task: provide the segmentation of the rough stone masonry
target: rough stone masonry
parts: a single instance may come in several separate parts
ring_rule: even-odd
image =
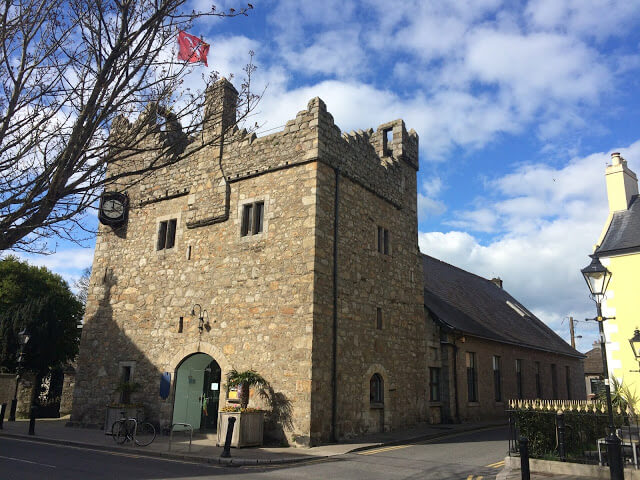
[[[171,424],[175,393],[175,371],[182,361],[197,351],[208,354],[219,364],[223,378],[230,369],[254,369],[269,381],[280,408],[268,416],[266,433],[303,446],[401,427],[427,420],[426,391],[426,329],[422,285],[422,269],[417,240],[416,177],[418,166],[418,135],[399,119],[368,130],[342,134],[320,98],[315,98],[279,132],[259,138],[234,126],[237,91],[224,78],[207,90],[206,127],[200,138],[186,140],[183,147],[194,153],[186,160],[129,183],[114,183],[108,189],[126,191],[130,201],[127,225],[116,229],[101,225],[96,244],[75,388],[72,421],[84,424],[103,424],[106,404],[118,400],[116,390],[125,365],[141,387],[134,398],[145,405],[147,416],[162,425]],[[138,145],[144,152],[126,162],[113,159],[108,175],[151,161],[143,150],[153,150],[169,141],[161,129]],[[263,203],[261,231],[243,235],[243,214],[247,206]],[[169,248],[157,248],[162,223],[175,219],[175,243]],[[194,303],[206,308],[209,329],[198,330],[198,318],[189,314]],[[165,400],[158,395],[161,373],[171,373],[171,392]],[[113,135],[136,126],[120,118],[113,128]],[[222,138],[214,146],[201,147],[211,135]],[[373,396],[374,377],[377,373],[382,391]],[[138,119],[156,129],[153,118]],[[227,391],[223,389],[219,407],[224,406]]]

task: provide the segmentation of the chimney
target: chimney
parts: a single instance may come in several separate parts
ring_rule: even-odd
[[[636,174],[627,167],[627,161],[617,152],[611,153],[611,165],[607,166],[605,175],[610,213],[627,209],[633,196],[638,194],[638,182]]]
[[[490,281],[500,288],[502,289],[503,285],[503,283],[502,279],[498,277],[495,277],[490,280]]]
[[[222,135],[236,123],[236,110],[238,98],[238,93],[234,86],[227,79],[223,77],[208,87],[205,93],[205,97],[204,130],[205,136],[213,135],[218,137]]]

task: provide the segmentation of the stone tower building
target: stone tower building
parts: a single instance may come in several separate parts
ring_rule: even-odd
[[[315,98],[280,132],[259,138],[234,127],[237,92],[224,78],[207,91],[206,128],[200,139],[167,138],[160,130],[142,149],[159,148],[168,142],[193,151],[188,159],[126,186],[129,202],[128,221],[118,229],[101,225],[97,241],[80,351],[72,420],[84,424],[102,424],[107,403],[120,401],[117,387],[124,379],[141,384],[133,399],[145,405],[146,415],[163,425],[190,418],[202,429],[216,428],[210,414],[232,401],[235,393],[225,391],[225,374],[231,369],[254,369],[271,383],[274,412],[268,417],[267,434],[304,445],[397,428],[426,420],[426,333],[422,281],[422,264],[417,243],[416,178],[418,167],[418,135],[398,119],[377,128],[343,135],[321,99]],[[108,174],[147,161],[143,152],[126,166],[111,164]],[[224,135],[220,146],[199,148],[208,135]],[[162,381],[169,385],[168,395],[160,395]],[[134,128],[123,120],[114,129]]]

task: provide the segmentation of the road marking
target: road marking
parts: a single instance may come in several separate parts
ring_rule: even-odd
[[[4,439],[19,442],[32,443],[42,445],[48,445],[55,448],[65,448],[84,451],[90,451],[95,453],[107,455],[128,457],[153,461],[179,463],[191,465],[199,465],[205,467],[223,469],[226,465],[200,462],[194,459],[194,461],[173,459],[164,457],[159,457],[151,455],[139,455],[128,453],[124,451],[120,452],[112,450],[94,448],[90,446],[69,445],[56,443],[43,442],[21,438],[9,437],[0,437],[2,439]]]
[[[503,459],[502,461],[496,462],[492,464],[486,465],[486,467],[491,468],[501,468],[505,463]]]
[[[375,454],[380,453],[406,448],[411,446],[414,444],[408,444],[404,445],[400,445],[381,448],[359,452],[355,452],[359,455],[371,455]]]
[[[50,468],[57,468],[56,466],[37,462],[11,457],[1,456],[0,454],[0,458],[6,459],[8,460],[12,460],[25,463],[33,464]]]

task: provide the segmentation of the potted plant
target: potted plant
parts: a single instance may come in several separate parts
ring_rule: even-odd
[[[235,423],[231,445],[238,448],[246,446],[260,446],[263,442],[264,420],[264,410],[249,408],[250,392],[252,386],[262,396],[266,396],[265,389],[270,385],[263,377],[254,370],[239,371],[232,369],[227,375],[227,391],[236,386],[238,393],[239,405],[228,405],[222,408],[218,417],[217,442],[219,446],[224,445],[230,418],[235,418]]]
[[[144,420],[144,413],[142,404],[131,402],[131,395],[140,390],[141,386],[138,382],[121,381],[115,389],[114,392],[119,394],[119,401],[108,404],[104,426],[105,434],[111,434],[112,425],[123,416],[126,418],[135,418],[139,421]]]

